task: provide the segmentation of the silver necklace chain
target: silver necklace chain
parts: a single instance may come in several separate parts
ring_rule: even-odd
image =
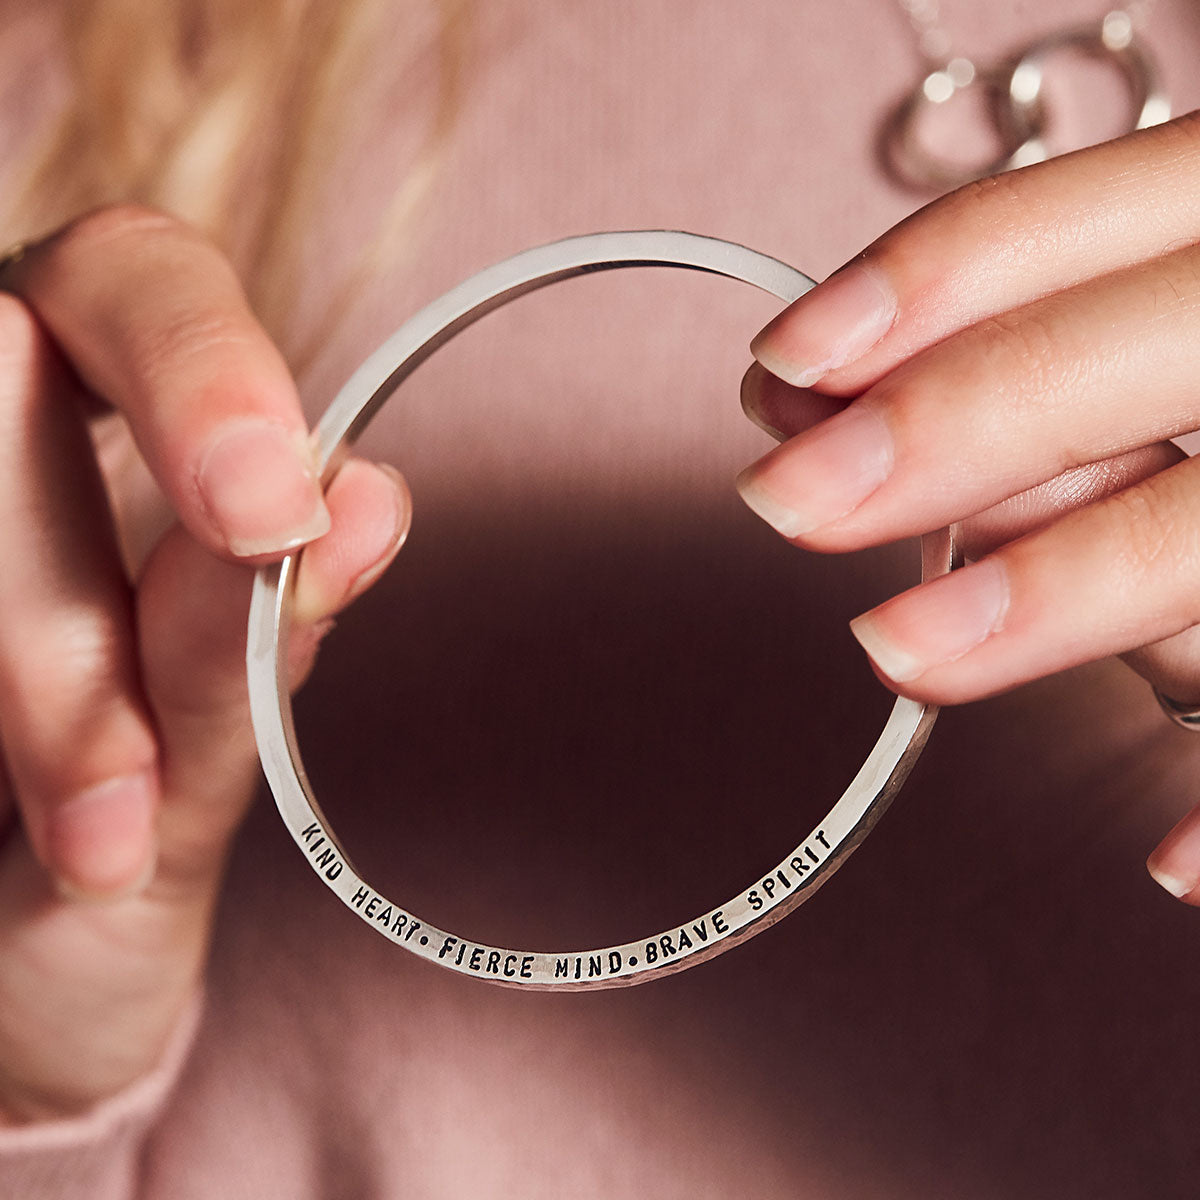
[[[916,37],[919,51],[930,67],[948,69],[955,63],[970,63],[970,59],[954,54],[952,37],[941,21],[939,0],[895,0],[908,20]],[[1106,45],[1115,50],[1125,48],[1136,30],[1144,28],[1158,0],[1129,0],[1131,1],[1107,13],[1102,20],[1102,36]]]

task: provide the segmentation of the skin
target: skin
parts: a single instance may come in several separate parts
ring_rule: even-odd
[[[305,428],[283,361],[248,311],[230,268],[207,242],[159,214],[124,208],[93,214],[31,250],[3,276],[0,371],[6,558],[23,566],[0,579],[0,731],[7,775],[0,894],[0,1111],[10,1123],[74,1112],[119,1090],[154,1065],[201,979],[226,853],[258,776],[244,697],[243,644],[251,568],[311,540],[299,582],[296,682],[306,674],[325,622],[392,558],[407,528],[408,499],[396,476],[358,461],[346,466],[322,502],[312,479],[254,496],[252,480],[215,501],[201,484],[221,432],[256,418],[303,448]],[[834,495],[847,468],[830,433],[850,413],[887,472],[862,499],[789,539],[816,551],[845,552],[959,521],[973,567],[884,603],[856,627],[863,641],[924,665],[903,681],[877,670],[898,692],[946,704],[970,700],[1086,660],[1117,653],[1179,700],[1200,700],[1200,640],[1194,630],[1200,547],[1194,519],[1200,475],[1166,439],[1200,427],[1193,388],[1200,231],[1200,120],[1190,119],[958,192],[890,231],[856,260],[887,311],[865,322],[829,312],[827,284],[784,312],[758,337],[742,400],[750,416],[786,440],[740,479],[749,503],[776,518]],[[1188,818],[1155,855],[1159,876],[1181,883],[1200,878],[1200,819]],[[982,598],[990,624],[975,641],[934,662],[939,629],[969,633]],[[142,781],[88,807],[71,800],[112,779]]]
[[[1190,115],[1164,126],[959,190],[889,231],[851,264],[776,318],[753,343],[758,362],[743,381],[743,407],[785,442],[745,471],[738,482],[746,501],[795,544],[823,552],[850,551],[959,522],[971,566],[890,600],[852,623],[881,678],[898,693],[943,704],[974,700],[1083,662],[1118,654],[1159,689],[1183,703],[1200,703],[1200,632],[1195,598],[1200,577],[1200,466],[1167,440],[1200,429],[1195,350],[1200,310],[1199,116]],[[1151,870],[1169,891],[1200,904],[1200,817],[1192,813],[1151,857]]]
[[[0,1119],[14,1123],[75,1112],[123,1088],[154,1065],[200,983],[229,841],[245,813],[258,776],[244,685],[245,620],[254,568],[310,541],[298,582],[293,679],[303,679],[332,616],[380,573],[404,540],[411,506],[396,472],[354,459],[323,496],[312,474],[303,415],[283,359],[250,313],[232,270],[210,243],[161,213],[118,207],[89,215],[27,251],[0,279],[0,414],[5,448],[0,488],[7,514],[4,554],[14,568],[0,580],[0,725],[5,783],[0,788],[0,959]],[[255,470],[281,472],[284,486],[260,489]],[[252,433],[231,450],[213,451],[224,433]],[[237,459],[216,475],[205,466],[219,452]]]

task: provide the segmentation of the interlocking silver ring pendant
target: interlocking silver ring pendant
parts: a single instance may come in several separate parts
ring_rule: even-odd
[[[548,952],[493,946],[444,930],[379,892],[360,876],[320,809],[305,773],[296,739],[286,670],[291,598],[298,557],[259,571],[254,585],[248,632],[247,663],[252,718],[263,768],[284,821],[311,868],[354,914],[382,935],[431,963],[494,983],[534,989],[583,990],[632,985],[695,965],[757,934],[814,894],[870,831],[906,778],[929,735],[936,713],[934,708],[900,697],[865,763],[826,816],[777,863],[768,867],[741,892],[690,921],[622,945]],[[735,244],[679,231],[602,232],[534,248],[496,265],[467,280],[413,317],[358,369],[319,422],[316,435],[324,481],[331,479],[352,443],[401,383],[432,353],[485,314],[522,295],[573,276],[619,268],[657,266],[680,267],[746,281],[789,303],[814,286],[811,279],[777,260]],[[956,563],[949,530],[925,536],[922,542],[922,578],[947,573]]]
[[[1127,86],[1129,94],[1127,125],[1128,130],[1146,128],[1168,120],[1171,113],[1170,102],[1160,84],[1156,65],[1148,52],[1127,32],[1125,36],[1114,35],[1104,27],[1062,32],[1047,37],[1036,43],[1010,65],[1007,74],[1007,106],[1002,111],[1009,121],[1009,135],[1019,144],[1013,155],[1015,166],[1044,160],[1049,154],[1043,139],[1046,121],[1041,93],[1047,60],[1060,50],[1072,50],[1110,63],[1117,68]]]
[[[1044,160],[1052,154],[1046,140],[1050,119],[1042,88],[1049,59],[1063,51],[1073,51],[1112,64],[1124,82],[1129,94],[1127,130],[1145,128],[1170,119],[1171,103],[1162,87],[1157,64],[1148,50],[1136,40],[1129,18],[1122,12],[1110,13],[1100,26],[1054,33],[1038,40],[995,69],[981,70],[968,60],[955,59],[924,76],[889,116],[882,130],[881,157],[892,176],[909,187],[932,191],[947,191],[979,178]],[[1001,149],[985,162],[971,163],[932,151],[922,139],[922,126],[931,111],[972,89],[982,92],[983,107]]]
[[[1041,143],[1045,115],[1039,93],[1021,108],[1020,119],[1007,114],[1009,87],[1006,70],[982,71],[966,60],[958,60],[924,76],[889,116],[882,129],[881,156],[888,171],[900,183],[921,191],[948,191],[976,179],[1025,165],[1026,144]],[[978,162],[964,161],[956,156],[938,154],[926,144],[922,134],[925,120],[935,110],[952,99],[972,91],[981,93],[981,109],[986,113],[1000,146],[999,152]]]

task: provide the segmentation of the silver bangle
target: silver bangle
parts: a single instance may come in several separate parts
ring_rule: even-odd
[[[582,990],[628,986],[708,960],[770,926],[814,893],[868,834],[908,775],[932,728],[937,709],[900,697],[865,763],[830,812],[788,855],[739,894],[693,921],[623,945],[560,952],[528,951],[488,945],[446,932],[382,895],[361,878],[322,813],[305,774],[297,744],[286,672],[291,597],[298,556],[292,556],[257,573],[250,611],[247,662],[252,719],[263,768],[284,822],[312,868],[351,910],[381,934],[432,963],[491,982],[534,989]],[[522,295],[561,280],[596,271],[638,266],[682,267],[742,280],[790,303],[814,286],[813,281],[780,261],[735,244],[679,231],[594,233],[527,250],[468,279],[413,317],[357,370],[317,425],[316,437],[323,478],[327,483],[371,418],[399,386],[432,353],[485,314]],[[945,529],[922,539],[922,579],[944,574],[956,564],[951,532]]]

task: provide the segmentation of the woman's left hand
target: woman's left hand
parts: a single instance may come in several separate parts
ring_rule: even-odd
[[[941,704],[975,699],[1086,661],[1119,654],[1166,696],[1200,705],[1200,465],[1168,440],[1200,428],[1200,113],[1101,146],[967,186],[916,213],[771,322],[752,344],[757,361],[743,381],[743,403],[749,416],[786,441],[744,472],[738,484],[746,503],[790,541],[817,551],[846,552],[960,522],[969,566],[889,600],[851,623],[882,679],[901,694]],[[1155,875],[1172,892],[1200,904],[1200,815],[1185,820],[1151,858]]]

